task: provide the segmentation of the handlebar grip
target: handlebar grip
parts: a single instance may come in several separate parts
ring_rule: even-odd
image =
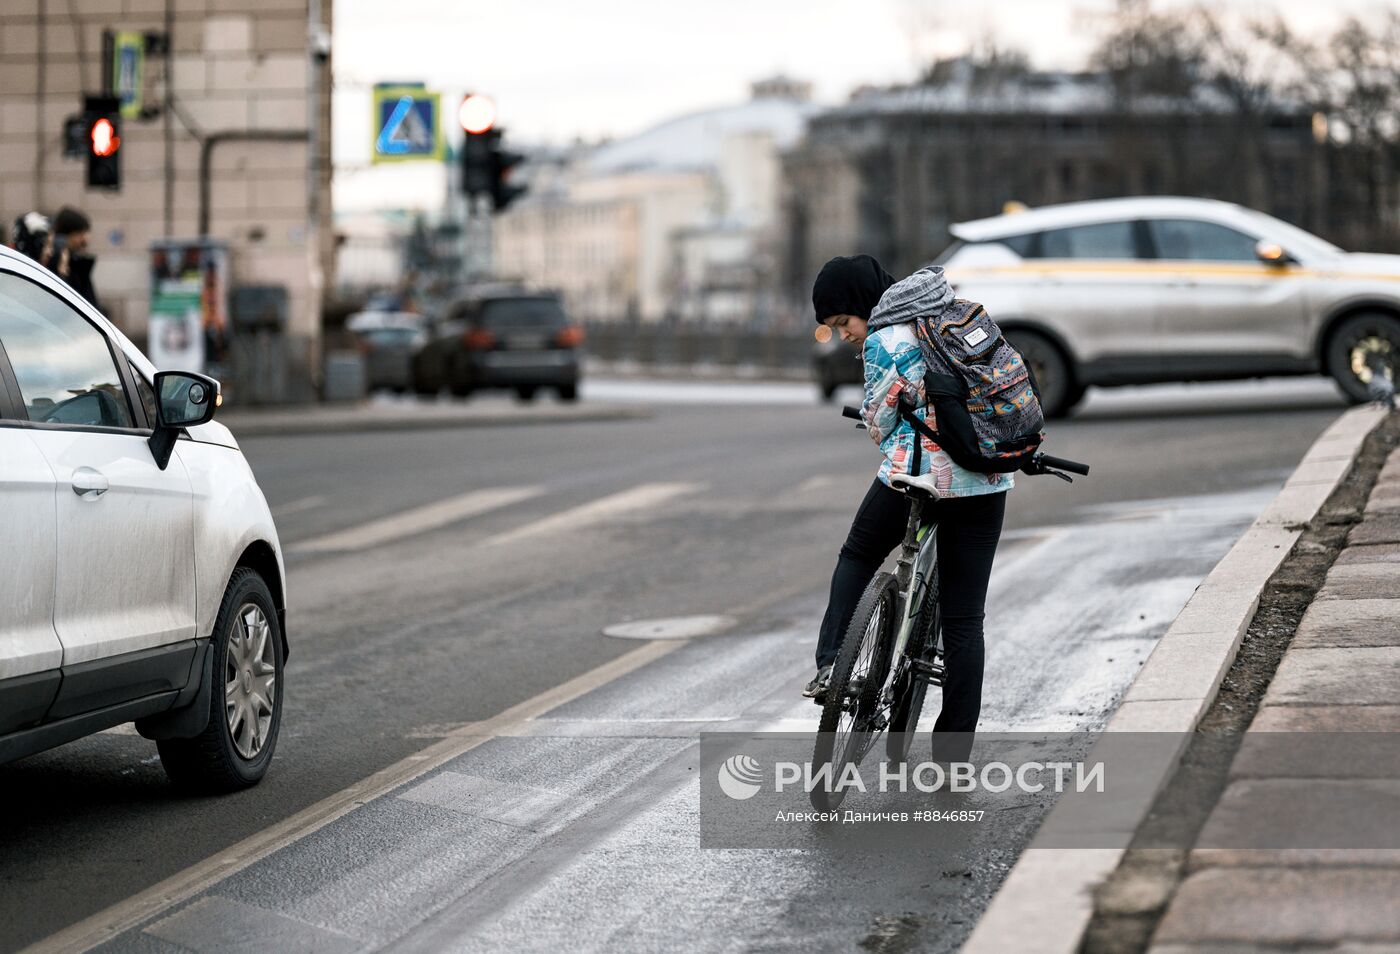
[[[1089,474],[1090,469],[1088,465],[1069,460],[1041,454],[1038,461],[1042,466],[1054,468],[1086,476]]]
[[[843,417],[850,418],[859,421],[863,420],[859,409],[849,406],[844,406],[841,413]]]

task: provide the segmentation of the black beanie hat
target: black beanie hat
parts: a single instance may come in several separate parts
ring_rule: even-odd
[[[895,281],[870,255],[834,257],[824,265],[817,276],[812,292],[816,321],[820,323],[835,315],[850,314],[867,320],[884,293]]]
[[[65,235],[80,232],[89,231],[91,227],[89,219],[80,211],[69,206],[63,206],[53,219],[53,232],[58,235]]]

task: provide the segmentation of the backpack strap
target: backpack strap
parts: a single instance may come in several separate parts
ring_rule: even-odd
[[[911,476],[920,476],[922,460],[922,442],[919,437],[925,437],[936,444],[942,444],[936,432],[928,427],[926,423],[917,417],[913,408],[908,407],[901,402],[899,406],[899,414],[902,420],[906,421],[916,433],[913,456],[911,463]]]

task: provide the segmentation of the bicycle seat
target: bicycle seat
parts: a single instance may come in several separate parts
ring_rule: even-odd
[[[938,499],[939,496],[932,475],[928,474],[913,476],[906,474],[893,474],[890,479],[892,488],[921,499]]]

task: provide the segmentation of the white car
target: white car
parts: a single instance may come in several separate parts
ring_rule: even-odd
[[[182,788],[224,792],[259,782],[271,761],[281,718],[285,658],[285,573],[278,537],[263,495],[228,428],[211,420],[220,397],[216,381],[199,375],[157,371],[132,343],[62,281],[29,259],[0,247],[0,762],[10,761],[133,720],[142,736],[155,740],[167,775]]]
[[[1086,387],[1324,373],[1333,377],[1350,401],[1365,401],[1373,375],[1379,372],[1394,382],[1400,363],[1400,256],[1350,253],[1269,215],[1224,202],[1193,198],[1143,197],[1072,203],[1007,214],[950,227],[957,242],[939,257],[958,296],[982,302],[1034,369],[1048,414],[1064,413],[1082,397]]]

